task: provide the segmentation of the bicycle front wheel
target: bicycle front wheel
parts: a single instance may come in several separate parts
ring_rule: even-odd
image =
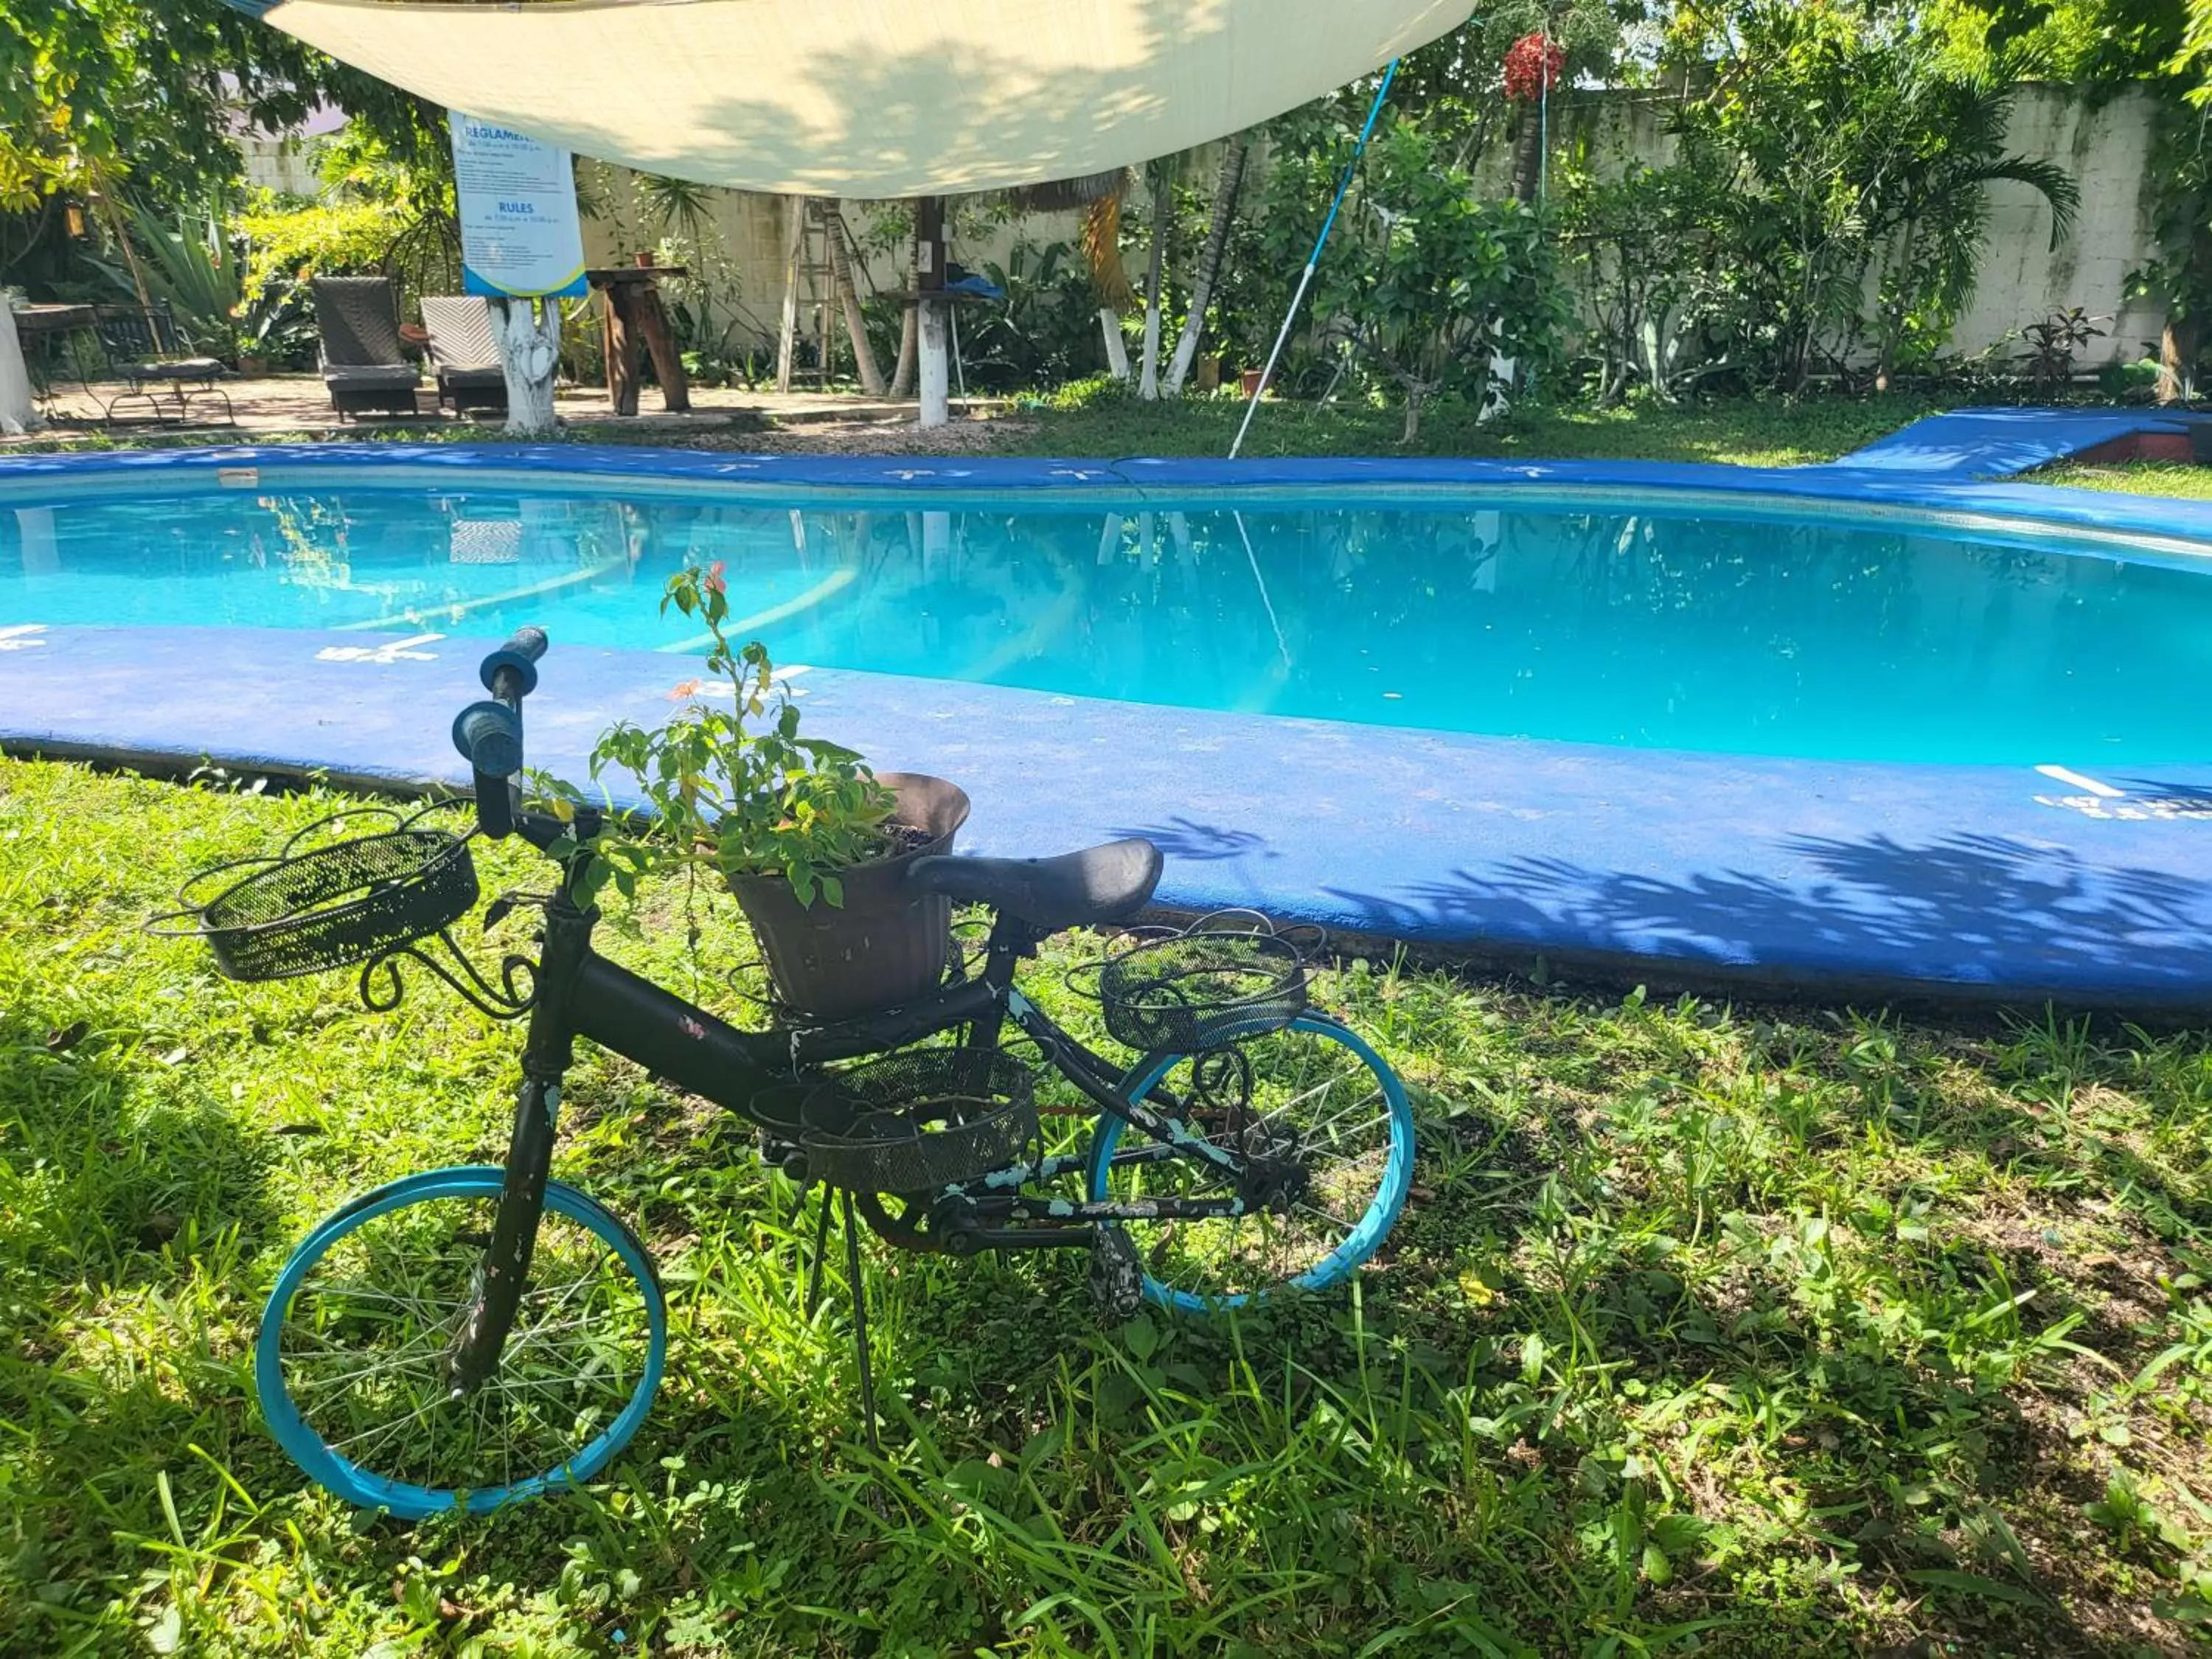
[[[256,1349],[256,1394],[275,1437],[309,1477],[344,1500],[411,1519],[462,1507],[477,1513],[591,1478],[630,1439],[648,1410],[665,1361],[666,1304],[643,1245],[628,1228],[589,1196],[559,1182],[549,1183],[527,1283],[496,1370],[475,1389],[457,1395],[448,1381],[447,1354],[477,1296],[504,1176],[498,1167],[465,1167],[410,1176],[362,1196],[320,1224],[286,1262],[266,1309]]]
[[[1332,1020],[1309,1014],[1285,1029],[1207,1055],[1149,1055],[1127,1081],[1123,1093],[1135,1102],[1170,1089],[1182,1103],[1181,1117],[1195,1136],[1244,1160],[1261,1158],[1285,1171],[1286,1179],[1272,1200],[1241,1216],[1120,1221],[1134,1245],[1147,1297],[1164,1306],[1193,1313],[1242,1306],[1283,1289],[1320,1290],[1341,1282],[1376,1253],[1403,1206],[1414,1162],[1414,1127],[1405,1089],[1386,1063],[1360,1037]],[[1139,1205],[1147,1199],[1220,1197],[1229,1183],[1201,1152],[1188,1147],[1174,1153],[1111,1114],[1100,1117],[1092,1140],[1089,1178],[1092,1200]]]

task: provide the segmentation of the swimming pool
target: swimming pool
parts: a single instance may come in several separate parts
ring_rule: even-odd
[[[213,491],[12,494],[0,519],[0,624],[172,624],[479,635],[537,622],[561,642],[682,653],[701,641],[656,606],[665,577],[686,562],[724,562],[741,634],[763,638],[779,663],[1004,685],[1066,696],[1441,731],[1732,754],[1916,762],[2127,763],[2193,754],[2203,717],[2184,688],[2212,681],[2212,547],[2181,538],[1770,498],[1686,497],[1678,491],[1350,489],[1321,502],[1288,492],[936,492],[856,502],[849,492],[562,483],[300,486],[255,477]]]
[[[481,695],[474,665],[513,620],[544,619],[555,638],[529,717],[532,761],[574,780],[609,721],[664,720],[689,641],[654,615],[660,576],[684,556],[723,558],[818,731],[887,767],[954,777],[975,801],[963,850],[1027,856],[1141,833],[1168,855],[1160,901],[1187,911],[1237,905],[1535,975],[1830,999],[1941,998],[2212,1019],[2212,771],[2197,726],[2212,506],[1978,482],[1972,466],[2029,464],[2121,423],[2058,410],[1936,417],[1860,462],[1785,471],[1641,463],[1046,461],[750,457],[638,449],[362,444],[0,458],[0,746],[165,770],[310,775],[409,790],[467,782],[446,731],[452,711]]]

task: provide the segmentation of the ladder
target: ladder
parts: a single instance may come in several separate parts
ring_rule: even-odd
[[[836,352],[834,340],[843,322],[839,312],[842,302],[830,252],[831,219],[823,198],[785,198],[787,222],[786,279],[778,344],[776,389],[787,393],[799,371],[796,359],[802,314],[815,346],[815,362],[811,373],[818,389],[830,389]],[[848,269],[859,270],[863,261],[845,231]]]

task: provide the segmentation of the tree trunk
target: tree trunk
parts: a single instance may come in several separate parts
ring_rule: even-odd
[[[26,363],[21,349],[13,310],[4,299],[0,299],[0,434],[20,435],[35,428],[39,423]]]
[[[1164,252],[1172,213],[1172,186],[1164,165],[1156,168],[1152,192],[1152,219],[1146,301],[1146,308],[1139,397],[1146,401],[1156,400],[1160,395],[1158,370]]]
[[[847,331],[854,354],[857,375],[866,395],[880,398],[885,395],[886,385],[872,354],[845,242],[845,229],[840,205],[834,197],[824,201],[823,213],[832,274],[842,306]]]
[[[1409,446],[1418,440],[1423,406],[1423,388],[1418,386],[1409,386],[1407,389],[1405,419],[1401,436],[1401,446]]]
[[[2162,328],[2156,392],[2156,401],[2162,405],[2188,399],[2193,392],[2193,367],[2198,351],[2197,327],[2193,319],[2179,321],[2169,319]]]
[[[910,300],[903,307],[898,357],[889,389],[889,396],[900,400],[914,395],[918,354],[918,311]],[[909,295],[916,290],[918,281],[918,241],[910,240],[905,290]]]
[[[1513,192],[1516,199],[1525,204],[1534,201],[1542,156],[1542,118],[1538,104],[1530,100],[1521,105],[1519,123],[1516,131],[1513,170]]]
[[[2197,357],[2203,343],[2203,327],[2198,313],[2208,286],[2212,284],[2212,228],[2203,228],[2204,215],[2201,210],[2193,216],[2201,226],[2191,237],[2188,266],[2179,287],[2180,292],[2168,296],[2168,319],[2162,329],[2156,395],[2161,405],[2192,398]],[[2172,317],[2177,302],[2183,313],[2179,321]]]
[[[505,433],[518,437],[549,437],[556,428],[554,398],[555,372],[557,365],[560,317],[557,301],[543,301],[543,319],[538,315],[538,304],[528,299],[495,299],[490,302],[507,392],[508,408]]]
[[[1180,397],[1201,342],[1206,313],[1220,267],[1247,158],[1249,143],[1241,132],[1230,137],[1217,179],[1207,235],[1194,276],[1188,314],[1180,337],[1166,381],[1165,392],[1170,397]]]
[[[1102,307],[1098,313],[1109,370],[1115,380],[1126,383],[1132,378],[1119,315],[1112,307]]]

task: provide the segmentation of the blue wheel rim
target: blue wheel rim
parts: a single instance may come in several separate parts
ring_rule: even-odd
[[[266,1305],[256,1346],[255,1388],[264,1418],[279,1444],[308,1477],[343,1500],[413,1520],[459,1508],[479,1514],[558,1488],[573,1486],[595,1475],[635,1434],[650,1407],[665,1365],[666,1305],[651,1261],[629,1231],[596,1200],[561,1182],[548,1183],[544,1208],[586,1228],[615,1252],[644,1293],[649,1328],[647,1359],[638,1386],[613,1423],[556,1468],[512,1483],[463,1490],[423,1486],[374,1474],[333,1451],[300,1415],[283,1382],[281,1338],[284,1316],[307,1274],[339,1239],[369,1222],[411,1204],[447,1199],[497,1197],[505,1175],[497,1166],[457,1166],[408,1176],[363,1194],[319,1223],[288,1260]]]
[[[1328,1038],[1342,1045],[1365,1065],[1382,1091],[1389,1108],[1391,1129],[1388,1159],[1375,1197],[1349,1236],[1322,1260],[1277,1287],[1207,1297],[1162,1284],[1147,1273],[1143,1280],[1146,1295],[1157,1304],[1186,1313],[1216,1312],[1245,1306],[1267,1296],[1271,1289],[1325,1290],[1346,1279],[1376,1250],[1401,1214],[1411,1182],[1415,1144],[1411,1108],[1401,1083],[1382,1057],[1354,1032],[1332,1020],[1308,1014],[1295,1020],[1288,1029]],[[1109,1174],[1112,1158],[1127,1125],[1111,1114],[1101,1114],[1092,1138],[1089,1186],[1093,1201],[1110,1201]],[[1122,1092],[1130,1099],[1142,1099],[1187,1057],[1174,1054],[1146,1055],[1125,1079]]]

